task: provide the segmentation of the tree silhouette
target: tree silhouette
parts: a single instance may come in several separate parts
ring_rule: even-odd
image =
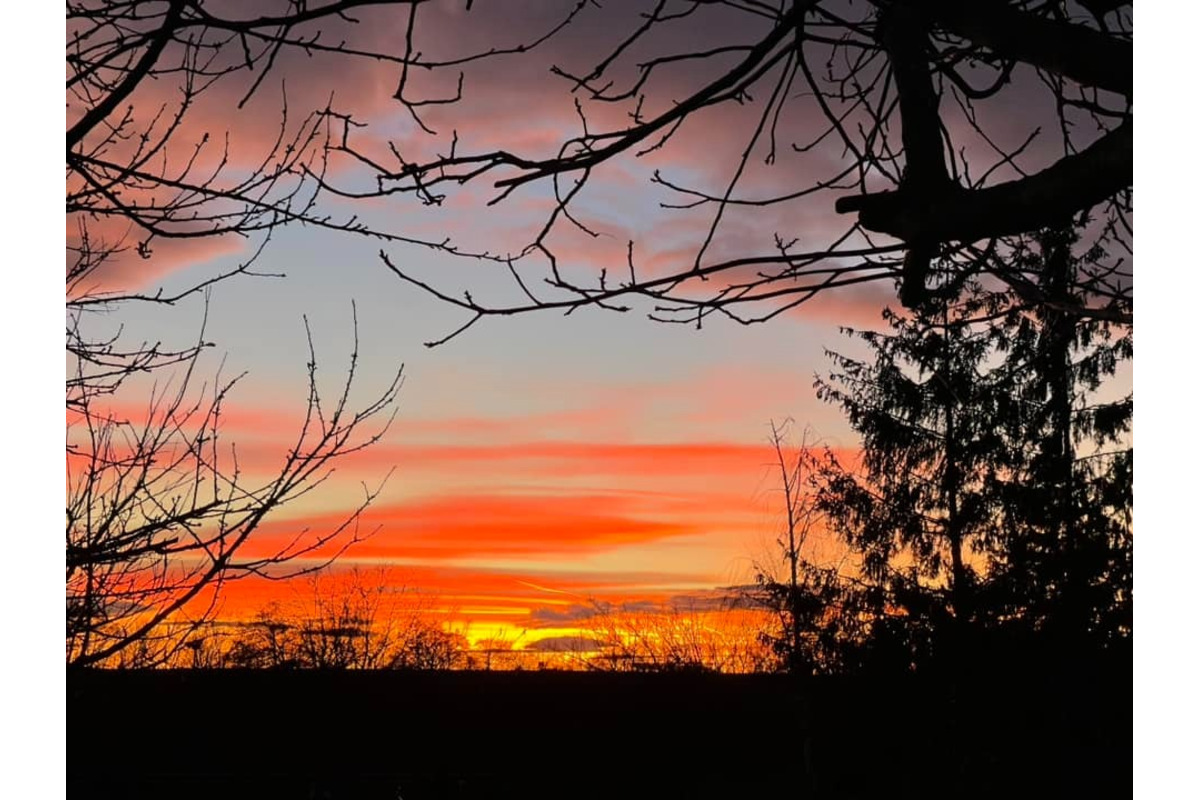
[[[589,651],[579,659],[588,669],[621,672],[632,671],[643,672],[690,673],[709,672],[742,673],[766,672],[773,667],[774,659],[759,637],[762,621],[761,612],[739,594],[722,597],[679,597],[663,602],[612,603],[594,600],[592,612],[581,625],[589,640]]]
[[[415,244],[492,264],[510,278],[522,301],[489,303],[412,272],[396,253],[380,253],[395,275],[468,312],[467,327],[487,316],[591,306],[625,310],[640,296],[656,319],[699,324],[714,312],[742,322],[766,320],[832,289],[897,279],[905,306],[920,304],[932,260],[994,273],[1038,303],[1037,284],[1006,268],[1021,237],[1091,208],[1111,248],[1131,248],[1132,118],[1132,4],[1124,1],[910,0],[685,3],[668,0],[503,11],[467,3],[464,14],[409,0],[340,0],[318,4],[287,0],[246,8],[195,0],[172,0],[153,7],[98,0],[67,5],[67,205],[77,293],[93,286],[78,279],[123,252],[153,257],[156,243],[232,234],[267,238],[279,224],[296,223],[397,244]],[[491,205],[537,183],[554,195],[549,214],[524,245],[467,246],[446,235],[424,238],[330,204],[398,198],[436,207],[461,186],[488,183],[497,190]],[[336,95],[297,114],[282,95],[279,130],[248,169],[229,169],[238,140],[188,126],[196,107],[209,102],[210,116],[265,101],[262,87],[302,86],[312,79],[309,60],[335,76],[344,67],[376,66],[405,122],[400,127],[340,108]],[[601,245],[604,232],[585,220],[590,184],[640,163],[660,206],[701,223],[691,243],[651,269],[642,262],[654,242],[630,240],[624,253],[608,255],[596,281],[580,275],[562,236]],[[562,105],[577,112],[578,131],[570,134],[515,100],[505,110],[558,139],[550,152],[466,134],[489,126],[474,116],[498,91],[487,80],[511,69],[513,94],[540,68],[560,83]],[[1086,266],[1073,294],[1072,313],[1129,321],[1132,275],[1119,259]],[[793,221],[836,212],[854,217],[847,225],[801,225]],[[734,218],[754,220],[754,242],[726,229]],[[530,96],[553,103],[553,85],[526,85]],[[696,135],[727,131],[729,146],[716,147]],[[376,83],[377,73],[355,74],[357,83]],[[697,167],[712,168],[718,177],[696,178]]]
[[[1103,321],[1078,319],[1068,312],[1075,280],[1085,266],[1104,256],[1095,246],[1078,253],[1079,233],[1069,230],[1046,230],[1018,257],[1043,272],[1046,296],[1054,300],[1029,315],[1008,314],[1000,324],[1009,369],[1022,373],[1016,408],[1001,430],[1015,452],[1023,456],[1002,488],[1004,509],[1001,546],[992,566],[1009,615],[1067,648],[1105,647],[1128,639],[1132,630],[1132,447],[1129,438],[1132,421],[1132,393],[1114,396],[1104,385],[1132,356],[1132,330]]]
[[[317,568],[360,535],[355,511],[338,527],[298,538],[272,552],[249,555],[245,546],[268,513],[321,484],[335,461],[375,442],[384,434],[400,382],[400,372],[377,398],[356,410],[349,405],[357,363],[357,335],[345,382],[330,400],[318,384],[311,335],[307,405],[293,448],[283,455],[272,478],[250,480],[220,432],[222,409],[239,377],[202,385],[198,372],[205,336],[183,345],[132,341],[120,326],[98,334],[91,319],[116,316],[131,303],[173,305],[237,275],[255,275],[254,265],[276,227],[293,221],[360,233],[360,226],[332,223],[316,211],[311,177],[323,171],[322,108],[295,123],[284,102],[276,136],[249,166],[214,132],[195,125],[197,102],[242,77],[239,106],[251,100],[297,30],[367,4],[353,0],[310,9],[303,2],[285,3],[259,17],[227,5],[179,0],[155,4],[96,1],[68,3],[66,55],[67,376],[66,633],[68,662],[75,665],[165,662],[188,641],[188,633],[210,616],[223,582],[254,573],[276,578]],[[186,244],[220,236],[256,236],[260,243],[239,266],[172,293],[137,289],[163,270],[164,250],[186,260]],[[364,505],[379,490],[365,488]]]
[[[288,603],[275,602],[266,607],[235,637],[224,660],[232,666],[263,668],[354,669],[448,669],[461,663],[465,644],[461,637],[445,630],[429,598],[399,584],[383,570],[368,573],[355,568],[339,575],[326,571],[308,576],[304,593]]]
[[[136,645],[139,663],[169,661],[216,609],[219,591],[226,582],[251,575],[280,579],[321,568],[368,532],[359,530],[358,517],[382,487],[365,488],[360,506],[330,530],[302,532],[272,549],[249,552],[248,543],[267,515],[282,505],[313,490],[328,478],[333,463],[378,441],[388,429],[401,379],[399,371],[379,398],[356,411],[348,405],[355,378],[357,342],[345,383],[332,402],[321,399],[310,337],[308,406],[296,439],[281,459],[274,475],[265,479],[246,476],[235,449],[221,436],[221,410],[237,378],[198,389],[193,385],[197,352],[189,356],[179,381],[151,391],[143,420],[120,414],[84,390],[93,385],[85,377],[68,386],[67,427],[66,579],[67,661],[76,666],[121,662],[121,654]]]
[[[839,404],[864,440],[861,469],[849,469],[828,456],[819,476],[818,504],[830,526],[861,563],[858,576],[828,584],[814,595],[866,614],[870,624],[863,630],[869,657],[912,667],[936,659],[964,657],[986,634],[999,633],[1068,654],[1126,638],[1130,632],[1131,487],[1132,451],[1127,442],[1132,396],[1107,401],[1096,394],[1132,351],[1128,328],[1070,314],[1068,293],[1083,264],[1103,256],[1094,248],[1078,258],[1070,253],[1079,236],[1075,232],[1043,231],[1038,246],[1021,253],[1022,267],[1042,274],[1040,291],[1062,302],[1030,314],[1010,292],[989,292],[977,284],[960,285],[954,272],[944,273],[943,291],[906,316],[886,312],[890,333],[850,332],[870,347],[872,361],[831,354],[837,371],[818,382],[818,397]]]
[[[579,133],[560,135],[555,154],[547,157],[503,148],[469,152],[459,141],[458,128],[470,126],[471,98],[461,79],[451,100],[463,106],[461,118],[438,106],[439,119],[455,131],[441,157],[423,160],[401,156],[402,142],[377,159],[355,145],[353,126],[345,126],[341,148],[375,172],[380,188],[361,191],[367,196],[411,192],[436,205],[460,185],[490,180],[498,205],[520,188],[542,182],[553,192],[552,210],[531,240],[500,260],[522,300],[503,305],[456,293],[381,254],[391,272],[469,314],[461,331],[489,316],[592,306],[627,311],[642,297],[654,319],[698,324],[714,313],[745,323],[763,321],[837,287],[896,280],[904,306],[921,305],[933,260],[961,271],[989,271],[1039,303],[1038,283],[1006,269],[1023,236],[1092,208],[1103,220],[1097,233],[1117,248],[1131,248],[1132,118],[1132,27],[1129,3],[917,0],[877,0],[873,2],[677,3],[661,0],[636,13],[622,3],[570,19],[570,26],[588,24],[604,55],[589,68],[549,64],[578,111]],[[607,169],[633,171],[641,158],[662,208],[707,219],[683,254],[645,269],[638,254],[656,245],[630,238],[624,257],[611,257],[595,281],[581,277],[562,241],[571,235],[599,247],[608,231],[588,221],[588,190]],[[1131,274],[1117,259],[1086,265],[1072,295],[1072,313],[1130,321]],[[406,76],[461,68],[468,58],[435,61],[410,44],[405,51]],[[789,221],[832,210],[857,217],[845,227],[805,228]],[[736,152],[686,138],[703,128],[742,137]],[[1010,101],[1030,110],[1024,139],[1012,137]],[[398,96],[426,133],[434,133],[419,107],[403,81]],[[752,221],[757,244],[722,230],[738,216]],[[702,166],[725,176],[706,182],[691,176]],[[1061,133],[1056,145],[1045,142],[1048,129]]]
[[[793,421],[785,420],[783,424],[770,423],[772,448],[778,468],[784,508],[784,532],[776,541],[777,551],[755,565],[755,582],[762,593],[759,597],[778,619],[778,629],[761,631],[760,636],[780,658],[782,666],[792,673],[807,674],[838,671],[842,667],[841,658],[848,646],[844,631],[834,631],[832,618],[847,619],[853,617],[842,614],[833,595],[839,580],[838,570],[828,565],[820,566],[812,558],[812,541],[824,526],[823,513],[817,501],[818,480],[831,456],[829,449],[820,445],[812,429],[806,427],[794,449],[788,446],[788,431]]]
[[[987,369],[986,362],[995,349],[995,328],[970,324],[980,309],[976,301],[952,309],[947,300],[909,318],[885,311],[890,333],[856,332],[875,354],[873,364],[830,353],[837,371],[818,383],[818,398],[841,405],[854,429],[863,437],[861,474],[827,462],[818,502],[831,526],[860,559],[864,580],[881,589],[887,610],[879,609],[888,626],[905,628],[913,664],[931,656],[932,635],[955,638],[973,621],[982,564],[976,563],[995,522],[994,483],[1013,458],[997,431],[1004,399],[1013,393],[1007,371]]]
[[[66,203],[68,238],[67,290],[71,309],[135,299],[168,304],[232,274],[255,274],[252,267],[273,232],[283,224],[295,224],[391,242],[401,242],[456,252],[442,237],[427,240],[368,225],[352,213],[337,219],[320,206],[332,157],[346,154],[341,129],[364,124],[336,108],[333,96],[298,115],[288,104],[287,77],[305,83],[297,57],[394,65],[400,82],[397,99],[411,109],[424,104],[404,97],[410,67],[425,66],[409,45],[357,46],[368,21],[410,24],[422,0],[339,0],[316,5],[302,0],[266,0],[251,7],[203,0],[171,0],[151,5],[109,0],[86,0],[67,4],[67,66]],[[244,239],[258,235],[261,243],[246,261],[233,270],[176,295],[112,292],[99,277],[105,268],[132,255],[153,263],[158,245],[228,236]],[[246,107],[270,116],[269,103],[278,101],[278,122],[272,137],[234,135],[213,126]],[[511,49],[526,53],[547,37],[545,33]],[[503,49],[493,48],[465,59],[503,56]],[[261,98],[266,86],[280,93]]]

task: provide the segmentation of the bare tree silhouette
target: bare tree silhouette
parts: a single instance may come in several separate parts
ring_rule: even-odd
[[[989,271],[1021,292],[1030,306],[1047,303],[1034,279],[1009,267],[1012,239],[1090,210],[1113,253],[1132,253],[1132,4],[1127,2],[901,0],[689,3],[671,0],[499,11],[466,3],[466,14],[411,0],[340,0],[319,4],[287,0],[246,7],[191,0],[135,5],[98,1],[68,5],[68,213],[74,221],[75,272],[83,274],[126,245],[145,256],[158,240],[269,233],[281,223],[299,223],[487,261],[511,278],[520,302],[486,302],[418,274],[393,251],[380,253],[386,269],[469,314],[463,329],[488,316],[597,306],[628,311],[640,296],[655,319],[698,324],[714,312],[745,323],[766,320],[832,289],[896,279],[906,306],[921,302],[931,265],[950,263],[960,272]],[[192,106],[215,85],[234,86],[229,110],[249,103],[262,87],[294,75],[300,56],[390,68],[403,130],[362,131],[369,122],[328,102],[298,118],[284,102],[277,135],[253,169],[229,170],[230,150],[206,136],[177,141]],[[600,173],[666,154],[683,166],[645,169],[663,208],[708,215],[692,246],[647,270],[635,240],[593,280],[579,274],[555,238],[570,233],[598,242],[601,234],[578,209]],[[496,190],[493,206],[521,188],[543,183],[553,194],[552,209],[530,241],[508,253],[371,225],[357,215],[335,216],[321,198],[347,202],[407,197],[438,207],[456,188],[489,181]],[[471,86],[510,68],[517,86],[543,62],[578,113],[578,133],[560,132],[555,156],[490,143],[473,150],[459,140],[491,86],[474,95]],[[1073,313],[1128,321],[1132,316],[1132,273],[1121,256],[1084,273]],[[716,186],[688,175],[723,152],[683,138],[696,128],[746,130]],[[758,225],[761,243],[724,238],[730,217],[769,212],[779,229]],[[853,218],[838,230],[831,220],[816,233],[789,220],[835,211]],[[90,228],[112,218],[132,225],[128,238],[104,239]],[[153,94],[136,111],[132,101],[147,84],[166,84],[176,95]],[[535,127],[543,123],[520,101],[507,107]],[[596,49],[605,54],[589,67],[570,65]]]
[[[809,673],[828,666],[818,655],[822,647],[811,640],[821,637],[821,619],[834,612],[833,604],[824,602],[820,589],[822,585],[836,579],[838,568],[827,565],[818,566],[814,561],[815,539],[822,531],[825,521],[817,502],[817,477],[830,452],[810,426],[805,426],[797,443],[790,442],[793,420],[787,419],[780,423],[770,422],[770,442],[778,471],[783,503],[784,530],[775,542],[775,549],[755,564],[756,591],[749,596],[764,605],[777,619],[777,628],[764,630],[761,635],[781,658],[782,666],[792,672]]]
[[[383,161],[354,146],[353,126],[347,121],[338,147],[375,172],[380,188],[365,195],[411,192],[436,205],[457,186],[490,179],[497,205],[520,188],[543,182],[553,195],[552,209],[532,240],[503,260],[521,301],[497,304],[449,290],[443,281],[422,277],[384,252],[381,259],[396,276],[467,312],[467,322],[447,340],[485,317],[541,310],[573,311],[590,305],[628,312],[637,297],[649,302],[651,319],[700,325],[712,313],[746,323],[764,321],[837,287],[896,280],[905,306],[920,304],[934,263],[965,274],[988,271],[1020,292],[1031,307],[1048,302],[1031,277],[1005,265],[1018,237],[1089,212],[1102,220],[1094,234],[1131,255],[1132,113],[1132,3],[916,0],[682,3],[661,0],[636,9],[617,3],[570,21],[589,26],[589,41],[612,42],[590,70],[549,65],[578,110],[579,131],[559,137],[557,154],[547,158],[506,149],[465,151],[455,130],[444,156],[424,161],[403,157],[399,146]],[[708,212],[707,223],[684,253],[645,270],[635,240],[592,281],[573,270],[572,257],[555,244],[567,233],[595,242],[607,232],[586,220],[583,198],[605,168],[627,169],[665,153],[676,160],[648,175],[663,209]],[[1074,314],[1126,321],[1132,320],[1132,273],[1119,257],[1081,274]],[[685,129],[718,130],[735,124],[732,105],[745,123],[740,153],[716,168],[728,176],[723,184],[709,187],[666,175],[670,166],[687,176],[722,153],[719,148],[679,142]],[[732,216],[771,209],[755,231],[763,242],[722,245],[723,226]],[[463,68],[470,58],[439,62],[425,58],[409,36],[404,53],[404,76]],[[854,221],[813,234],[788,221],[832,209]],[[398,97],[426,133],[425,108],[402,77]],[[1024,138],[1012,141],[1012,102],[1026,109]],[[459,73],[458,92],[438,102],[470,104]],[[1062,134],[1057,145],[1045,141],[1051,128]],[[763,227],[781,219],[773,235]]]
[[[356,567],[347,572],[334,573],[327,570],[309,575],[302,587],[302,592],[291,601],[274,602],[260,611],[256,619],[242,627],[225,654],[225,663],[231,666],[266,668],[358,669],[450,669],[463,661],[464,638],[446,630],[435,599],[403,584],[385,569],[365,571]]]
[[[239,378],[195,388],[196,352],[187,357],[179,383],[151,391],[144,420],[119,415],[86,391],[95,386],[81,372],[68,384],[66,546],[67,662],[81,666],[109,662],[135,644],[140,648],[140,661],[168,661],[193,630],[211,618],[223,583],[253,574],[279,580],[323,567],[366,533],[359,529],[357,517],[383,486],[365,487],[361,503],[340,525],[325,531],[302,531],[273,549],[249,554],[246,545],[267,515],[280,506],[313,490],[329,477],[332,463],[376,443],[389,428],[402,375],[399,370],[379,398],[355,411],[348,402],[356,378],[357,342],[341,392],[331,401],[321,398],[316,375],[317,366],[310,336],[309,391],[306,413],[297,436],[271,478],[249,478],[239,462],[236,447],[225,442],[220,430],[222,407]]]
[[[710,672],[741,673],[768,672],[776,666],[774,655],[764,644],[761,635],[764,619],[762,612],[739,593],[731,592],[728,596],[680,597],[657,603],[614,603],[595,601],[581,628],[590,641],[589,650],[579,657],[588,669],[623,672]]]
[[[221,585],[250,573],[279,578],[319,568],[361,535],[355,510],[333,530],[306,533],[268,553],[244,547],[268,513],[322,484],[334,462],[377,441],[387,429],[401,379],[400,369],[376,398],[356,410],[350,403],[358,365],[357,332],[345,381],[331,399],[323,397],[310,333],[307,405],[295,442],[271,476],[250,478],[221,434],[221,413],[240,376],[203,383],[197,374],[206,336],[181,346],[131,340],[123,330],[96,335],[88,318],[116,314],[130,303],[174,305],[236,275],[262,275],[253,268],[278,226],[296,222],[354,233],[368,232],[352,221],[334,222],[317,212],[313,179],[326,169],[328,108],[313,109],[297,121],[283,101],[277,131],[253,161],[195,118],[198,100],[230,88],[238,93],[230,104],[239,108],[251,100],[274,68],[280,53],[293,47],[322,48],[309,26],[331,20],[349,21],[349,10],[378,3],[351,0],[309,9],[306,2],[269,3],[261,9],[186,0],[151,3],[89,0],[67,3],[66,245],[67,455],[66,581],[68,662],[79,666],[114,662],[165,662],[211,614]],[[258,243],[240,265],[172,293],[138,289],[163,270],[164,248],[179,258],[181,243],[258,236]],[[140,418],[125,411],[134,392],[145,412]],[[363,507],[380,490],[364,486]]]
[[[456,252],[444,239],[425,240],[369,226],[353,215],[338,220],[318,207],[332,155],[343,153],[341,129],[363,124],[337,109],[332,98],[299,116],[289,108],[286,84],[289,58],[316,55],[397,65],[402,99],[409,65],[427,66],[405,52],[360,48],[343,37],[367,27],[357,15],[377,11],[394,21],[398,14],[412,16],[422,0],[340,0],[315,5],[304,0],[265,0],[261,3],[232,4],[199,0],[165,0],[159,3],[129,3],[116,0],[89,0],[67,3],[67,62],[66,209],[68,220],[68,294],[73,308],[134,298],[170,304],[183,296],[105,293],[96,274],[115,258],[132,254],[151,260],[158,242],[261,235],[262,245],[280,225],[291,223]],[[247,163],[249,146],[217,128],[210,115],[236,112],[255,100],[264,84],[283,88],[276,132]],[[242,266],[204,283],[251,271],[261,245]],[[513,49],[525,53],[547,37],[547,33]],[[201,100],[209,102],[205,119],[192,119]],[[494,49],[474,57],[502,55]],[[415,108],[421,101],[401,100]]]

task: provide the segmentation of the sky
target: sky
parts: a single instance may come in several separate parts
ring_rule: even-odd
[[[365,486],[387,481],[360,521],[372,535],[343,554],[339,565],[387,566],[451,610],[471,640],[521,635],[527,643],[564,633],[544,612],[604,601],[659,601],[753,582],[756,567],[776,563],[784,515],[768,425],[789,420],[794,439],[805,429],[849,459],[858,442],[838,410],[815,399],[814,377],[829,370],[825,349],[859,354],[838,326],[881,327],[880,311],[897,304],[890,280],[827,293],[764,324],[744,325],[713,317],[701,328],[650,321],[646,302],[623,314],[592,308],[567,316],[551,311],[486,319],[437,348],[425,347],[467,322],[467,315],[391,274],[381,256],[451,295],[463,291],[501,305],[517,296],[506,271],[495,264],[458,258],[421,246],[290,225],[275,230],[252,269],[287,277],[235,277],[172,307],[133,303],[87,322],[97,334],[120,327],[127,340],[189,343],[200,331],[215,345],[201,358],[200,376],[243,376],[227,402],[223,432],[250,476],[270,474],[302,421],[306,396],[307,322],[314,342],[324,394],[334,393],[348,366],[356,321],[360,355],[354,401],[368,403],[403,366],[397,418],[377,444],[341,463],[321,490],[283,507],[262,525],[246,553],[268,553],[301,530],[334,527],[361,502]],[[233,78],[204,94],[177,135],[179,152],[203,136],[229,141],[228,173],[251,169],[277,132],[285,99],[292,124],[330,100],[368,125],[354,134],[362,150],[383,159],[389,140],[411,158],[443,152],[452,130],[462,151],[500,147],[546,157],[580,126],[568,84],[548,67],[583,74],[636,23],[627,3],[593,10],[535,52],[466,66],[462,103],[429,107],[422,121],[440,135],[422,133],[395,101],[396,65],[287,53],[244,110],[229,110],[246,86]],[[624,156],[598,170],[572,208],[594,237],[563,224],[549,240],[565,272],[584,278],[623,269],[630,240],[642,275],[658,275],[694,260],[712,220],[712,209],[664,209],[680,197],[651,182],[655,174],[717,194],[727,185],[765,99],[727,103],[684,125],[669,146],[639,158]],[[441,208],[427,208],[410,195],[356,202],[329,200],[320,208],[339,219],[353,214],[373,228],[492,253],[519,251],[544,223],[554,199],[545,180],[491,205],[497,192],[482,180],[449,190]],[[120,258],[97,278],[97,290],[178,291],[244,263],[262,239],[228,238],[156,242],[150,259]],[[769,253],[777,233],[819,250],[851,224],[832,211],[833,192],[777,206],[731,210],[721,221],[706,259]],[[564,6],[549,2],[498,16],[440,3],[423,12],[416,32],[428,58],[446,58],[550,28]],[[787,191],[837,173],[847,157],[829,141],[801,154],[782,145],[775,165],[763,164],[767,143],[759,139],[740,188],[751,197]],[[981,111],[988,131],[1001,146],[1016,146],[1053,111],[1027,74]],[[743,15],[717,11],[653,41],[654,47],[696,49],[730,40],[753,40],[759,29]],[[647,84],[647,110],[664,109],[707,77],[703,70],[672,67]],[[222,615],[246,619],[281,590],[278,584],[247,581],[227,587]],[[368,11],[350,41],[373,47],[396,40],[407,17]],[[453,90],[456,70],[412,77],[414,96],[437,97]],[[173,102],[170,85],[153,84],[133,96],[134,112],[148,115]],[[790,143],[815,134],[815,123],[796,102],[780,124]],[[342,159],[332,163],[326,179],[342,188],[367,186],[362,168]],[[1023,154],[1023,165],[1033,169],[1055,157],[1055,142],[1043,135]],[[978,165],[995,161],[959,121],[959,143]],[[625,108],[587,105],[590,126],[619,124]],[[136,385],[114,401],[133,416],[146,401]],[[535,255],[518,263],[535,288],[547,265]]]
[[[399,566],[410,582],[437,596],[471,624],[471,638],[488,638],[538,627],[525,641],[557,632],[537,621],[536,610],[561,606],[565,590],[576,602],[656,599],[753,581],[755,562],[769,562],[783,520],[768,425],[792,418],[796,435],[808,424],[834,447],[853,448],[854,436],[836,410],[815,400],[811,381],[826,366],[822,348],[841,344],[834,320],[788,317],[754,328],[719,321],[700,330],[656,323],[637,315],[588,310],[568,318],[549,313],[491,321],[436,349],[422,346],[454,324],[455,313],[381,269],[370,245],[306,231],[280,231],[257,267],[287,272],[283,279],[238,278],[215,287],[208,301],[206,338],[216,343],[200,374],[246,374],[228,400],[223,431],[246,468],[266,475],[302,422],[306,393],[305,316],[312,328],[320,372],[331,392],[345,372],[355,314],[361,351],[359,398],[366,402],[404,365],[397,416],[380,442],[341,465],[321,492],[278,510],[255,536],[251,548],[270,549],[301,526],[335,526],[362,498],[361,482],[374,485],[391,471],[384,489],[362,518],[362,526],[379,531],[344,554],[340,564]],[[123,308],[120,318],[133,338],[195,337],[204,309],[200,299],[177,308]],[[226,613],[241,615],[254,610],[277,585],[229,586]],[[234,263],[235,255],[181,268],[167,277],[167,286],[182,285]],[[135,415],[142,397],[132,391],[122,398]]]

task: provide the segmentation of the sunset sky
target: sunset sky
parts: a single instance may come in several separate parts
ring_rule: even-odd
[[[262,553],[305,528],[337,525],[390,470],[387,485],[361,521],[374,535],[344,554],[342,565],[386,565],[454,611],[473,640],[527,631],[525,642],[563,633],[562,621],[593,600],[663,600],[753,581],[754,565],[772,560],[783,521],[768,424],[789,419],[849,457],[857,442],[839,411],[815,400],[813,374],[829,369],[823,350],[852,348],[837,326],[879,326],[882,307],[897,304],[890,279],[829,293],[760,325],[743,326],[714,316],[701,328],[648,321],[646,303],[623,315],[589,308],[567,317],[550,312],[485,320],[442,346],[425,348],[467,321],[465,315],[391,275],[379,254],[450,294],[463,291],[500,303],[514,299],[513,283],[496,265],[455,258],[429,248],[294,226],[279,228],[252,268],[287,278],[240,277],[216,285],[209,298],[205,338],[217,344],[201,361],[201,376],[247,374],[227,403],[224,432],[248,472],[267,474],[299,427],[306,397],[307,316],[327,392],[333,392],[349,361],[354,303],[360,346],[358,401],[374,399],[402,363],[405,373],[396,421],[378,445],[341,463],[326,486],[271,516],[254,538]],[[442,136],[425,136],[395,102],[397,66],[289,54],[242,112],[230,112],[245,84],[217,84],[188,115],[177,145],[229,136],[230,171],[249,170],[277,132],[285,95],[292,125],[329,100],[368,124],[357,141],[377,153],[391,139],[411,158],[442,152],[453,129],[463,150],[505,146],[523,154],[548,156],[580,126],[567,84],[549,73],[551,63],[584,73],[619,41],[636,18],[621,4],[581,20],[535,53],[467,66],[462,104],[431,107],[426,120]],[[753,130],[758,101],[723,105],[683,125],[671,147],[637,158],[623,156],[596,172],[574,208],[598,238],[564,228],[552,244],[565,269],[578,276],[623,269],[629,240],[644,275],[664,273],[691,263],[712,219],[712,210],[663,210],[679,197],[649,183],[656,169],[676,181],[721,192]],[[547,181],[525,187],[492,208],[490,182],[478,181],[449,193],[441,209],[426,208],[410,195],[360,203],[326,201],[325,212],[431,242],[449,237],[461,248],[513,253],[531,240],[554,203]],[[262,240],[228,238],[156,242],[149,260],[130,254],[112,264],[95,289],[180,290],[244,262]],[[715,236],[709,259],[770,252],[776,232],[822,248],[853,223],[833,213],[831,193],[777,207],[730,211]],[[552,26],[562,4],[544,3],[501,18],[442,4],[423,12],[417,31],[431,56],[448,57]],[[114,315],[87,321],[97,333],[122,325],[128,339],[185,344],[199,334],[203,299],[194,297],[172,308],[128,304]],[[780,192],[835,175],[845,158],[834,145],[782,155],[767,169],[761,141],[740,191]],[[1012,148],[1054,111],[1021,74],[986,110],[991,133]],[[681,27],[672,46],[699,49],[754,23],[740,14]],[[283,588],[249,581],[227,588],[225,616],[246,617]],[[405,14],[366,11],[353,40],[378,47],[404,30]],[[650,103],[668,104],[704,77],[676,68],[652,86]],[[135,110],[148,115],[172,99],[170,88],[151,84],[132,99]],[[333,163],[328,179],[342,186],[362,186],[362,171],[344,160]],[[1055,140],[1044,136],[1022,156],[1031,168],[1057,157]],[[454,71],[440,78],[417,78],[420,95],[437,96],[453,90]],[[625,109],[588,107],[590,125],[619,124]],[[983,170],[995,160],[964,133],[961,142]],[[789,143],[817,129],[798,114],[789,121]],[[133,416],[144,399],[132,390],[114,401]]]
[[[492,636],[489,626],[540,627],[537,610],[597,600],[660,598],[753,581],[753,563],[770,557],[783,520],[769,440],[769,420],[809,424],[833,446],[852,447],[855,439],[836,410],[814,400],[812,374],[825,368],[821,347],[841,345],[831,304],[812,320],[796,314],[756,328],[717,321],[701,330],[655,323],[632,313],[539,314],[491,322],[433,350],[420,344],[455,325],[455,314],[381,270],[371,244],[298,230],[282,230],[256,266],[264,271],[286,271],[287,279],[237,279],[218,286],[210,299],[206,337],[218,344],[206,357],[207,371],[229,377],[248,370],[226,407],[224,430],[247,470],[265,471],[278,462],[303,420],[307,355],[302,317],[309,316],[322,375],[333,391],[348,362],[354,300],[362,349],[360,401],[374,397],[402,362],[405,376],[396,419],[382,442],[342,463],[322,491],[276,512],[255,536],[255,547],[271,548],[303,526],[336,525],[362,498],[361,482],[375,484],[394,468],[386,487],[361,522],[378,533],[345,554],[343,563],[400,565],[413,582],[473,622],[473,635]],[[203,307],[198,301],[175,309],[127,308],[120,314],[131,337],[195,336]],[[234,255],[182,267],[165,278],[178,287],[235,263]],[[240,613],[280,587],[260,584],[243,603],[236,594],[253,590],[250,583],[228,587],[229,612]],[[142,398],[125,396],[132,417]],[[850,305],[846,312],[865,318],[864,310]],[[430,257],[414,249],[415,262]]]

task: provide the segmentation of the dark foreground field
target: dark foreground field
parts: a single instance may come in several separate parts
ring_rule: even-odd
[[[729,798],[1128,797],[1132,794],[1131,675],[1126,668],[972,678],[962,683],[931,677],[878,681],[857,679],[792,681],[783,676],[635,675],[536,672],[516,673],[118,672],[82,672],[68,675],[68,788],[72,798],[389,798]]]

